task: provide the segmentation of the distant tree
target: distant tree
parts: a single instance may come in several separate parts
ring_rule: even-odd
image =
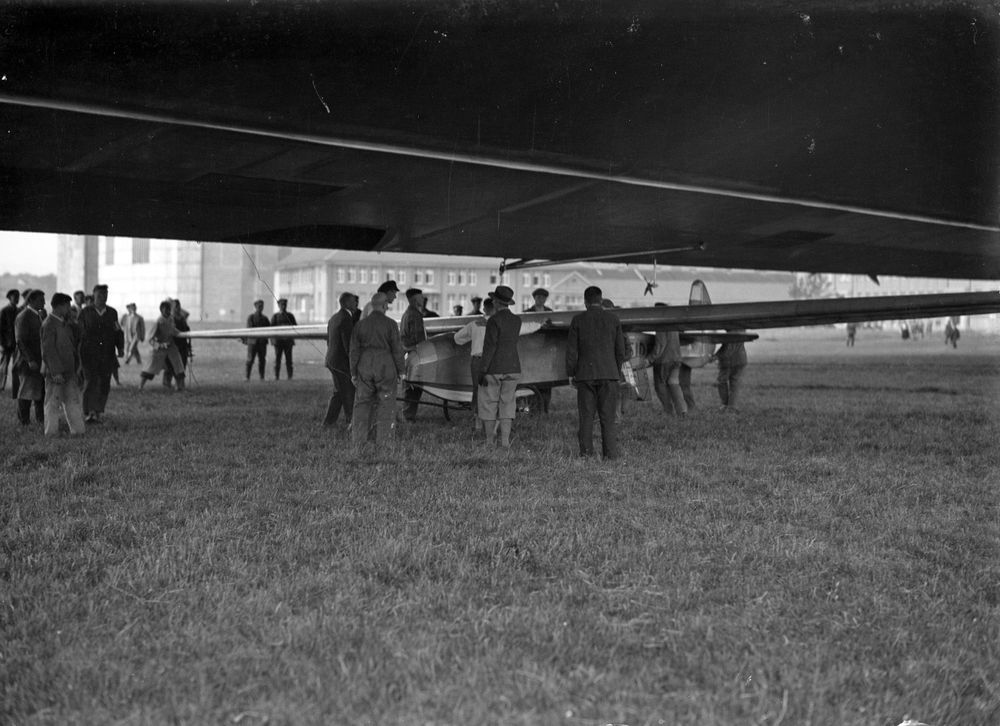
[[[820,273],[797,273],[789,291],[791,296],[795,299],[806,299],[832,297],[833,292],[833,281],[832,276]]]

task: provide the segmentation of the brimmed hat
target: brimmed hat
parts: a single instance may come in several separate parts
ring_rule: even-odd
[[[278,304],[285,303],[287,306],[288,300],[287,298],[279,298],[277,301]]]
[[[549,296],[549,292],[544,288],[538,288],[533,291],[532,296],[535,297],[539,296],[543,296],[547,298]]]
[[[483,302],[483,298],[477,295],[473,297],[469,300],[473,303],[478,302]]]
[[[496,302],[507,305],[513,304],[514,300],[514,291],[509,287],[503,285],[499,285],[494,292],[489,292],[489,297]]]
[[[393,280],[388,280],[380,285],[378,288],[378,292],[383,292],[383,293],[391,291],[396,293],[400,292],[396,282]]]

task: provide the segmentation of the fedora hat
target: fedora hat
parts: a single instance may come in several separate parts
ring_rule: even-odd
[[[499,285],[494,292],[489,292],[489,297],[495,301],[507,305],[511,305],[514,301],[514,291],[509,287],[503,285]]]

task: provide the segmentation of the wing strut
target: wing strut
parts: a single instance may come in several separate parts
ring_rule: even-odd
[[[582,262],[592,262],[606,260],[620,261],[626,258],[696,251],[703,251],[706,247],[704,242],[700,241],[697,244],[679,247],[667,248],[629,253],[615,253],[603,255],[581,257],[569,259],[549,260],[517,260],[508,264],[504,260],[505,270],[524,269]]]

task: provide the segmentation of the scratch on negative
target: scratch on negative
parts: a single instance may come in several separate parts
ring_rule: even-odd
[[[311,81],[314,91],[328,114],[330,114],[331,110],[318,90],[316,85],[315,78],[310,74]]]

